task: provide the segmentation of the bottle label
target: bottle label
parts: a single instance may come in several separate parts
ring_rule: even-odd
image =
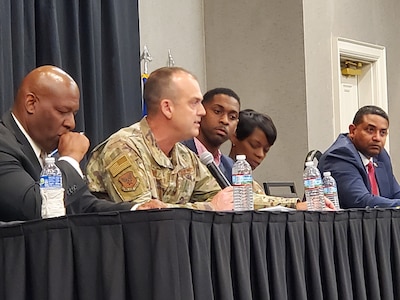
[[[250,174],[237,174],[232,176],[232,184],[235,185],[239,185],[252,184],[252,175]]]
[[[42,175],[40,178],[40,187],[43,188],[62,188],[62,177],[60,176],[56,176]]]
[[[64,203],[64,189],[62,188],[57,189],[45,188],[41,188],[40,191],[42,197],[42,201],[41,212],[42,218],[46,218],[62,216],[66,214]]]
[[[305,179],[304,182],[304,187],[308,189],[317,187],[322,186],[322,180],[319,178],[312,178],[310,179]]]
[[[324,194],[329,195],[336,194],[337,192],[337,188],[333,186],[328,186],[330,187],[324,187]]]

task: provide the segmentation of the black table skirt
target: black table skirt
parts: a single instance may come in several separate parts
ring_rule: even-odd
[[[283,299],[400,299],[400,210],[349,210],[337,212],[267,212],[222,213],[202,212],[183,209],[165,210],[80,215],[0,226],[0,299],[11,300],[27,299],[32,300],[53,299],[57,300],[144,299],[166,300]]]

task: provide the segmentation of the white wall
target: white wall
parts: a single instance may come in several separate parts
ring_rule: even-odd
[[[400,75],[398,68],[400,64],[400,58],[398,54],[400,50],[400,21],[399,17],[400,7],[400,0],[356,0],[352,1],[338,0],[322,0],[318,1],[304,0],[304,25],[305,47],[306,80],[309,144],[311,148],[317,148],[324,150],[330,145],[335,137],[333,131],[333,102],[334,94],[332,85],[334,81],[332,68],[337,66],[332,66],[332,61],[337,61],[331,56],[336,55],[332,42],[340,37],[361,41],[386,47],[387,55],[388,103],[388,113],[391,118],[390,131],[390,148],[396,174],[400,179],[400,158],[397,154],[400,149],[400,138],[398,134],[400,127],[397,116],[400,111],[399,92]]]
[[[267,180],[288,180],[295,181],[298,189],[302,190],[302,175],[304,159],[308,151],[307,141],[305,84],[302,6],[301,0],[295,1],[276,1],[254,0],[250,1],[212,0],[205,0],[205,20],[207,83],[208,88],[223,86],[231,88],[237,92],[242,100],[242,108],[252,108],[258,111],[266,113],[271,116],[278,130],[278,137],[263,163],[254,172],[254,178],[261,183]]]
[[[140,33],[141,53],[143,50],[143,46],[146,45],[154,60],[149,65],[149,72],[167,65],[168,57],[168,49],[170,49],[175,62],[175,66],[180,66],[190,71],[197,76],[203,92],[205,89],[205,64],[203,2],[202,0],[192,0],[188,1],[176,0],[138,0],[139,8],[139,21]],[[141,72],[143,72],[143,63]]]
[[[188,1],[175,0],[139,0],[141,45],[147,45],[154,59],[150,66],[151,71],[166,64],[168,48],[172,51],[176,64],[191,71],[198,76],[203,92],[217,86],[233,88],[242,97],[242,108],[252,108],[270,114],[278,129],[278,138],[264,162],[255,172],[255,178],[260,182],[267,180],[294,180],[298,189],[302,194],[302,179],[303,161],[308,150],[316,148],[324,150],[336,139],[333,132],[333,92],[332,39],[342,37],[385,46],[387,50],[389,113],[391,119],[390,134],[391,152],[395,170],[400,179],[400,135],[400,124],[397,120],[397,115],[400,111],[400,73],[397,69],[400,65],[400,0],[313,0],[277,1],[254,0],[250,1],[214,0],[195,0]],[[228,151],[229,145],[224,145],[224,152]]]

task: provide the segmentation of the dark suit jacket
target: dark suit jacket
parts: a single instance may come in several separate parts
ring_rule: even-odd
[[[234,163],[234,161],[229,157],[223,154],[222,153],[221,158],[220,165],[218,166],[221,171],[225,176],[232,185],[232,167]],[[193,138],[192,139],[181,142],[181,143],[188,147],[191,150],[198,155],[198,152]]]
[[[39,186],[39,182],[41,167],[39,162],[33,150],[28,141],[16,124],[10,112],[4,114],[0,126],[0,221],[10,221],[36,219],[41,218],[41,198]],[[65,191],[65,203],[67,214],[104,211],[129,210],[133,205],[129,203],[112,203],[105,200],[98,199],[90,193],[85,182],[73,167],[67,161],[58,161],[57,164],[63,174],[63,184]]]
[[[379,188],[380,196],[375,196],[371,194],[371,188],[367,172],[362,162],[361,158],[352,141],[348,138],[346,134],[340,134],[334,143],[321,157],[318,164],[321,173],[325,171],[331,171],[332,175],[336,180],[337,184],[339,201],[342,208],[367,207],[385,207],[400,206],[400,187],[393,174],[390,157],[384,148],[379,155],[373,158],[376,165],[375,174]]]

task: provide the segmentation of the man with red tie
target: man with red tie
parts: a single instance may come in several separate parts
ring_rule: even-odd
[[[318,166],[321,172],[327,171],[331,171],[333,177],[336,179],[340,204],[342,208],[387,207],[393,207],[400,206],[400,187],[396,179],[393,174],[391,160],[384,147],[388,133],[389,123],[388,115],[379,107],[370,105],[360,108],[356,113],[352,124],[349,125],[349,133],[340,135],[330,148],[321,156]]]

